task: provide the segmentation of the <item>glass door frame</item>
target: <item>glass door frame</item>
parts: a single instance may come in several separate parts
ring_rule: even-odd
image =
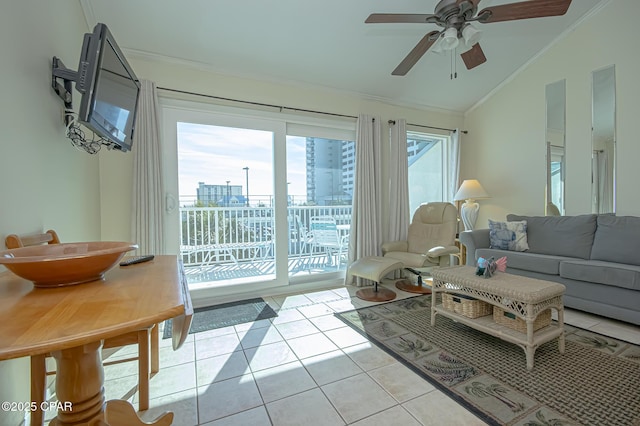
[[[165,253],[180,254],[179,210],[177,122],[184,122],[216,126],[242,128],[273,132],[273,171],[275,234],[274,256],[275,260],[275,279],[238,284],[220,285],[195,290],[197,298],[260,291],[270,288],[288,285],[287,253],[288,254],[287,198],[285,142],[286,138],[286,122],[277,120],[248,116],[245,109],[235,115],[228,109],[224,111],[214,105],[168,99],[162,99],[161,104],[163,112],[162,120],[163,168],[166,205],[165,214]]]
[[[247,292],[251,294],[266,294],[268,289],[293,285],[320,287],[332,284],[343,283],[345,271],[312,274],[305,276],[288,276],[288,271],[287,172],[286,145],[288,135],[312,135],[333,139],[355,140],[356,126],[352,118],[328,118],[242,108],[160,96],[159,101],[163,111],[162,120],[162,135],[165,196],[165,236],[166,253],[179,254],[179,227],[175,224],[179,222],[177,136],[176,121],[199,122],[205,124],[251,128],[274,131],[274,191],[276,214],[275,257],[281,261],[276,263],[276,279],[263,282],[255,282],[237,285],[211,287],[205,290],[192,291],[192,297],[207,302],[221,296]]]

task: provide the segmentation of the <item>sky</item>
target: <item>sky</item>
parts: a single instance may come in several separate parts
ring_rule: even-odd
[[[249,197],[262,195],[267,196],[273,194],[273,141],[272,132],[266,131],[187,123],[178,123],[178,166],[180,199],[184,199],[188,196],[195,196],[199,181],[212,185],[226,185],[227,180],[232,185],[239,185],[243,187],[242,193],[246,196],[246,171],[242,169],[249,166]],[[289,182],[289,194],[297,197],[306,195],[305,146],[305,138],[287,136],[287,182]]]

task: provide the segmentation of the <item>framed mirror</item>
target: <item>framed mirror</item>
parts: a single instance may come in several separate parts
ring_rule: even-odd
[[[613,65],[592,72],[592,200],[592,213],[615,213],[615,193],[616,181],[615,177],[616,155],[616,109],[615,66]]]
[[[566,99],[566,83],[564,79],[556,82],[548,84],[545,89],[546,113],[546,195],[545,214],[549,216],[557,216],[564,215],[565,207],[565,180],[566,170],[565,147]]]

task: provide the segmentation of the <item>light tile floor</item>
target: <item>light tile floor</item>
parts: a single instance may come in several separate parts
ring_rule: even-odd
[[[373,304],[355,297],[356,287],[344,287],[335,289],[264,298],[280,314],[275,318],[190,335],[180,351],[172,351],[170,339],[162,340],[160,355],[161,370],[150,381],[151,408],[139,415],[148,422],[168,409],[175,414],[174,426],[204,425],[357,425],[481,425],[485,424],[444,394],[333,316],[333,312],[353,309]],[[565,316],[567,323],[640,344],[640,328],[575,311],[567,310]],[[105,368],[105,389],[107,399],[122,398],[137,404],[135,363],[123,363]],[[129,356],[136,347],[126,347],[108,356],[114,358]],[[398,293],[398,299],[416,295],[396,290],[390,283],[384,283]]]

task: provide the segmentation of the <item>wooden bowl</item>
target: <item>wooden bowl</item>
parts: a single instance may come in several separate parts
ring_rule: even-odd
[[[125,242],[83,242],[79,243],[70,243],[33,246],[0,251],[0,264],[22,278],[32,281],[36,287],[58,287],[78,284],[98,280],[103,280],[105,272],[117,264],[126,252],[137,249],[137,245]]]

